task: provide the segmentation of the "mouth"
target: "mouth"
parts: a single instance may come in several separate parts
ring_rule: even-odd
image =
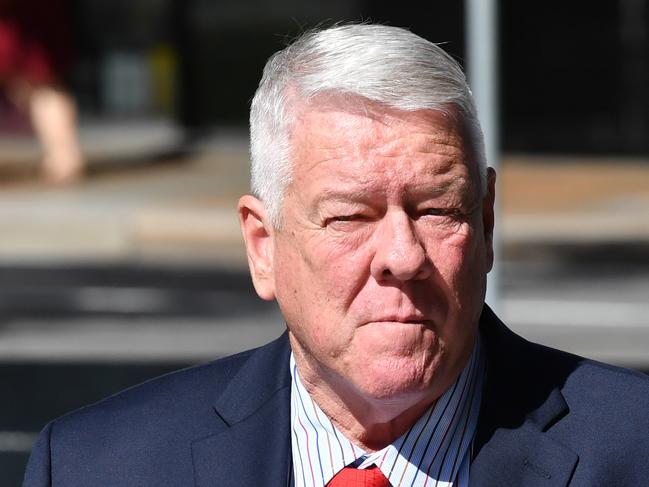
[[[389,317],[370,320],[366,324],[377,323],[394,324],[398,325],[402,324],[407,325],[414,325],[429,326],[432,324],[432,320],[417,316],[415,317]]]

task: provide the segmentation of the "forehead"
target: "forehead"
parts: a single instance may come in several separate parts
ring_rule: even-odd
[[[343,106],[339,103],[325,103],[305,107],[297,113],[291,137],[293,168],[293,180],[302,188],[307,181],[317,180],[326,186],[327,181],[367,191],[372,184],[382,186],[393,184],[408,189],[428,184],[471,186],[477,177],[477,169],[471,161],[463,123],[460,117],[451,109],[446,112],[435,110],[423,110],[408,112],[367,104]]]

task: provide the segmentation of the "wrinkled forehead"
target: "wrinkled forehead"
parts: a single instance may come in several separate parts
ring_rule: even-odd
[[[332,155],[337,150],[336,145],[339,140],[341,148],[349,139],[355,139],[358,130],[365,124],[376,122],[376,126],[390,128],[406,123],[428,137],[432,142],[443,143],[453,142],[455,146],[461,146],[463,155],[461,163],[466,163],[473,186],[480,187],[480,179],[479,154],[473,143],[468,124],[460,109],[456,105],[446,104],[438,108],[407,111],[390,107],[357,95],[336,93],[324,93],[307,100],[295,100],[291,103],[288,132],[293,170],[297,169],[296,164],[309,164],[296,156],[301,153],[319,136],[325,135],[330,141]],[[344,113],[354,116],[346,118],[350,123],[328,126],[313,123],[317,115]],[[308,170],[308,167],[300,167],[299,170]]]

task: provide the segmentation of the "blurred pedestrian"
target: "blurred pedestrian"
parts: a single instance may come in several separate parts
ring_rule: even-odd
[[[65,75],[70,65],[71,55],[69,2],[65,0],[0,0],[0,87],[13,105],[21,111],[29,115],[34,130],[41,144],[43,152],[42,167],[44,178],[53,183],[67,183],[76,181],[81,177],[84,167],[84,159],[78,142],[76,105],[73,97],[65,85]]]

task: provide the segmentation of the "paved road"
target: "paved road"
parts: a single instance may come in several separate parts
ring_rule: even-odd
[[[649,259],[624,259],[625,255],[620,249],[616,263],[609,250],[596,261],[578,263],[547,259],[541,262],[509,262],[504,265],[502,316],[518,332],[529,339],[600,360],[636,368],[649,369],[649,265]]]

